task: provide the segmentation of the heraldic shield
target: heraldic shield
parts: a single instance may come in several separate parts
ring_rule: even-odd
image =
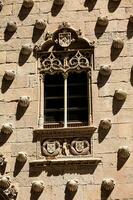
[[[54,153],[56,149],[56,145],[55,142],[48,142],[47,145],[47,149],[48,153],[52,154],[53,153]]]
[[[81,153],[85,147],[84,146],[84,141],[76,141],[75,146],[75,148],[77,152]]]
[[[68,47],[71,43],[72,39],[71,41],[71,33],[69,32],[65,32],[63,33],[59,33],[59,42],[60,46],[64,47]]]

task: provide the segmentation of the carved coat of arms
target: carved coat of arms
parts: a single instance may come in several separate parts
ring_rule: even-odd
[[[84,142],[82,141],[76,141],[75,146],[76,151],[79,153],[81,153],[83,151],[84,147]]]
[[[59,42],[60,46],[64,47],[68,47],[71,43],[71,33],[69,32],[62,32],[64,33],[59,33]]]
[[[48,153],[52,154],[53,153],[54,153],[56,149],[55,142],[48,142],[47,145],[47,149]]]

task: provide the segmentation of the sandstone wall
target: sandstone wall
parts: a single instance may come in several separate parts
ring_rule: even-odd
[[[67,181],[71,179],[78,179],[79,183],[79,187],[77,192],[74,197],[75,200],[98,200],[102,199],[101,188],[101,183],[104,178],[113,178],[116,182],[115,187],[108,199],[115,199],[125,200],[133,199],[133,105],[133,78],[131,72],[131,68],[133,64],[133,23],[129,23],[129,18],[133,11],[133,0],[122,0],[119,2],[112,2],[112,0],[72,0],[74,1],[67,0],[58,13],[52,11],[53,0],[35,0],[33,8],[26,13],[21,9],[23,0],[4,0],[4,5],[0,13],[0,80],[1,84],[0,101],[0,125],[8,122],[13,124],[13,132],[9,137],[0,135],[0,152],[2,152],[8,161],[5,170],[1,170],[2,176],[9,175],[18,189],[18,200],[28,199],[35,200],[38,198],[31,195],[31,183],[35,180],[44,180],[44,190],[38,199],[43,200],[69,199],[65,196],[65,190]],[[91,166],[84,167],[80,166],[72,167],[59,166],[39,171],[30,171],[29,165],[29,161],[36,159],[37,155],[37,149],[39,144],[33,141],[33,131],[38,125],[38,116],[39,80],[37,72],[37,62],[32,53],[25,61],[21,57],[20,52],[23,44],[30,44],[34,47],[37,44],[43,44],[46,33],[55,31],[63,21],[69,22],[76,29],[81,29],[83,36],[95,42],[95,68],[92,74],[93,114],[94,124],[98,127],[101,119],[108,118],[112,120],[112,127],[106,136],[96,131],[93,138],[93,152],[95,157],[101,157],[102,162],[95,167]],[[131,153],[130,157],[125,163],[121,169],[119,169],[117,155],[118,148],[124,145],[128,146]],[[110,77],[105,81],[98,79],[100,66],[110,63],[112,70]],[[127,91],[127,97],[125,101],[122,105],[116,105],[113,97],[116,89],[122,89]],[[111,48],[113,39],[119,36],[124,42],[124,47],[118,55],[113,55],[113,51]],[[30,105],[22,114],[18,108],[18,100],[22,96],[31,96],[31,101]],[[24,150],[28,155],[28,160],[22,168],[15,165],[17,153]],[[43,19],[47,21],[47,26],[44,32],[39,35],[35,33],[34,24],[37,19]],[[14,70],[16,74],[14,79],[11,84],[4,82],[3,77],[6,70]],[[96,23],[99,16],[108,16],[109,23],[105,29],[97,27]],[[13,34],[9,34],[5,32],[8,21],[15,21],[17,24],[17,31]]]

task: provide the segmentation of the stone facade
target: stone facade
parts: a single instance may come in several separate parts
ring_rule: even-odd
[[[5,200],[23,199],[28,200],[59,200],[63,199],[68,200],[104,200],[108,199],[117,200],[133,200],[133,88],[133,25],[132,21],[133,11],[133,0],[62,0],[18,0],[4,0],[0,2],[0,80],[1,84],[0,101],[0,122],[1,126],[0,143],[0,150],[1,154],[0,163],[0,199]],[[36,48],[45,43],[47,38],[51,37],[52,33],[58,32],[58,27],[64,22],[69,23],[78,32],[71,30],[75,36],[85,38],[89,45],[93,44],[94,48],[93,61],[93,68],[91,68],[91,87],[92,91],[91,102],[92,113],[90,126],[75,129],[67,128],[63,130],[47,128],[47,132],[42,126],[41,115],[44,100],[43,95],[40,91],[40,85],[43,84],[39,70],[40,62],[36,55]],[[129,156],[120,156],[120,150],[126,147],[126,152],[122,152]],[[110,122],[108,128],[101,128],[101,121],[105,127],[106,123]],[[61,146],[63,154],[59,154]],[[116,98],[116,90],[119,97],[120,98]],[[49,154],[53,156],[47,160]],[[67,145],[71,146],[68,152]],[[56,155],[58,159],[52,159]],[[56,148],[54,153],[52,148]],[[22,156],[20,159],[20,152]]]

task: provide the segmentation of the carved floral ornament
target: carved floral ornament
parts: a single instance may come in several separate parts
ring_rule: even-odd
[[[69,24],[65,22],[63,22],[53,34],[49,34],[49,36],[45,43],[40,46],[41,47],[36,47],[35,49],[37,53],[38,57],[40,57],[41,65],[39,69],[40,73],[44,74],[48,73],[52,74],[62,72],[60,73],[66,74],[71,71],[89,71],[91,68],[91,55],[93,54],[94,46],[90,41],[81,37],[81,32],[80,30],[76,31],[75,29],[71,28]]]

